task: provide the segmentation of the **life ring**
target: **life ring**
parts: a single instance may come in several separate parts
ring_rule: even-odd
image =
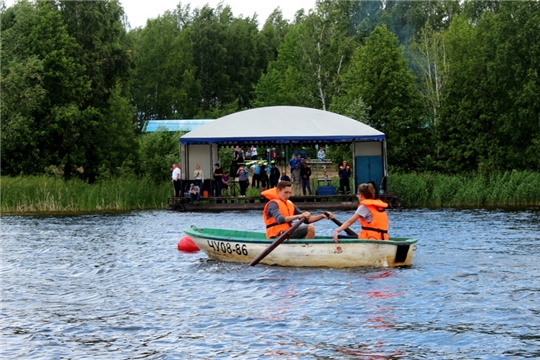
[[[183,204],[178,203],[174,205],[173,208],[174,211],[182,212],[185,211],[185,206],[184,208]]]
[[[399,198],[394,196],[394,197],[391,198],[389,204],[390,202],[390,207],[395,209],[400,207],[401,206],[401,202]]]

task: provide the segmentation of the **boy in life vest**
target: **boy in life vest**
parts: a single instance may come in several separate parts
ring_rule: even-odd
[[[269,200],[265,206],[263,212],[263,220],[266,226],[266,238],[274,238],[287,231],[292,227],[291,223],[303,217],[307,219],[307,225],[302,225],[291,234],[289,238],[298,239],[304,238],[311,239],[315,237],[315,228],[313,223],[325,218],[334,217],[331,213],[327,212],[328,216],[324,214],[313,216],[308,212],[301,212],[289,199],[292,193],[292,184],[287,181],[280,181],[276,187],[262,192],[261,195]]]
[[[380,240],[388,240],[388,226],[389,222],[387,213],[385,211],[388,205],[379,199],[375,200],[375,190],[372,184],[364,184],[359,185],[358,195],[360,204],[353,216],[336,229],[333,235],[334,242],[338,243],[338,233],[348,228],[358,219],[362,228],[362,229],[358,237],[359,239]]]

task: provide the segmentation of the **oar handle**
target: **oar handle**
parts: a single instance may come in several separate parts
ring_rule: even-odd
[[[279,245],[284,241],[303,223],[306,218],[305,217],[301,217],[291,228],[281,235],[271,244],[260,254],[254,259],[249,263],[249,266],[254,266],[260,262],[263,259]]]
[[[348,235],[358,237],[358,234],[357,234],[352,230],[349,228],[348,228],[344,230]],[[340,226],[344,225],[340,222],[340,221],[335,218],[330,219],[337,225]],[[323,213],[329,218],[330,218],[329,213],[327,212]]]

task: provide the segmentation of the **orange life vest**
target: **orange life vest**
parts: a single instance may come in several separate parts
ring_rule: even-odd
[[[359,239],[384,240],[389,240],[388,231],[388,216],[384,209],[388,207],[388,204],[380,200],[369,199],[361,201],[360,204],[365,206],[372,212],[372,219],[371,223],[366,222],[361,216],[359,219],[362,229],[359,235]]]
[[[289,216],[294,215],[295,208],[293,203],[289,200],[285,203],[278,197],[277,192],[277,188],[272,188],[263,192],[260,194],[269,200],[265,206],[263,212],[263,220],[266,226],[266,238],[272,238],[278,236],[281,231],[285,232],[290,229],[291,225],[292,224],[288,223],[278,224],[274,217],[268,217],[267,212],[268,207],[271,202],[275,202],[278,206],[280,213],[284,216]]]

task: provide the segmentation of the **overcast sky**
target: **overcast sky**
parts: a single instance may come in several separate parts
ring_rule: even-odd
[[[315,0],[227,0],[223,2],[231,7],[235,17],[242,15],[245,17],[250,16],[257,12],[259,23],[261,26],[275,8],[279,6],[285,19],[292,20],[296,11],[303,8],[307,11],[315,6]],[[178,0],[120,0],[128,18],[131,28],[145,25],[148,18],[154,18],[168,10],[174,10],[180,1]],[[203,7],[206,4],[213,8],[217,7],[219,0],[185,0],[181,1],[183,6],[191,3],[191,9]]]
[[[226,0],[222,3],[229,5],[232,9],[234,16],[238,16],[243,15],[244,17],[251,16],[257,12],[259,23],[261,26],[276,7],[280,7],[282,11],[284,18],[290,21],[292,20],[296,11],[303,8],[307,11],[315,6],[315,0]],[[145,26],[147,19],[154,18],[168,10],[174,10],[180,1],[184,6],[191,3],[191,9],[202,7],[206,4],[213,8],[217,7],[219,0],[187,0],[182,1],[178,0],[120,0],[129,21],[131,28]],[[5,0],[6,6],[8,7],[14,4],[17,0]]]
[[[235,17],[242,15],[246,17],[257,13],[259,23],[261,26],[276,7],[280,7],[282,11],[284,18],[290,21],[292,20],[296,11],[303,8],[307,11],[315,6],[315,0],[225,0],[223,2],[231,7]],[[154,18],[168,10],[174,10],[177,6],[180,0],[120,0],[129,21],[131,28],[145,26],[147,19]],[[191,4],[191,10],[202,7],[206,4],[213,8],[217,7],[219,0],[187,0],[181,1],[183,5]],[[13,5],[16,0],[6,0],[5,2],[7,7]]]

